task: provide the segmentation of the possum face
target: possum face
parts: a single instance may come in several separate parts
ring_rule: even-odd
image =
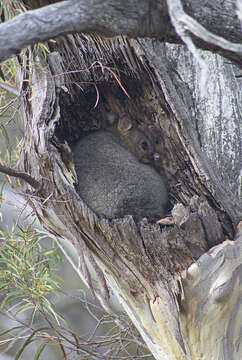
[[[135,154],[139,160],[140,161],[144,163],[149,163],[153,160],[154,156],[154,148],[148,138],[141,133],[136,136],[138,137],[135,145],[136,149],[136,154]]]

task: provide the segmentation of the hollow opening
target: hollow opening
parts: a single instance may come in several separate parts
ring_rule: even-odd
[[[60,95],[60,105],[61,117],[56,130],[56,134],[60,141],[67,141],[71,148],[82,138],[94,132],[113,129],[117,130],[119,119],[128,119],[130,125],[141,134],[144,134],[145,141],[141,141],[140,150],[146,152],[147,144],[152,144],[153,156],[146,162],[160,174],[167,188],[169,201],[167,207],[167,216],[175,203],[180,202],[187,206],[193,195],[201,195],[202,189],[198,185],[192,166],[177,132],[177,124],[159,86],[152,81],[150,75],[144,72],[141,79],[122,74],[118,79],[114,78],[110,81],[103,80],[83,87],[81,83],[72,87],[71,95],[61,90]],[[132,145],[121,144],[128,149],[132,151]],[[135,156],[140,160],[141,155],[136,153]]]

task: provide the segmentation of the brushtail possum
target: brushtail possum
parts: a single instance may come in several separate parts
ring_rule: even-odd
[[[111,112],[107,119],[108,126],[107,130],[113,133],[118,137],[120,144],[126,148],[134,155],[135,155],[138,160],[144,163],[151,163],[154,159],[154,147],[151,142],[145,134],[133,124],[129,117],[126,115],[121,116],[118,120],[114,117]]]
[[[107,130],[101,130],[89,134],[83,138],[74,146],[73,150],[74,162],[78,179],[77,190],[81,197],[92,210],[98,215],[109,219],[116,218],[120,218],[126,215],[132,215],[137,222],[146,217],[151,223],[165,215],[167,202],[167,191],[162,178],[151,166],[139,162],[137,158],[128,150],[122,146],[119,136]]]

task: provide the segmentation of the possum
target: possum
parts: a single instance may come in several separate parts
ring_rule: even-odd
[[[162,178],[154,168],[147,164],[141,163],[135,155],[125,147],[123,142],[118,135],[108,130],[98,130],[98,131],[90,133],[77,142],[73,148],[73,157],[78,180],[77,191],[86,204],[98,215],[110,219],[121,218],[127,215],[132,215],[135,221],[139,221],[146,217],[151,223],[166,215],[168,199],[166,186]]]

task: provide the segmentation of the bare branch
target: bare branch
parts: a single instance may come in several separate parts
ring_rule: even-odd
[[[0,61],[7,59],[13,54],[17,54],[22,49],[29,45],[52,38],[69,33],[80,32],[90,33],[93,32],[102,34],[110,37],[121,34],[133,34],[133,36],[142,36],[144,27],[140,27],[141,18],[145,16],[148,17],[149,6],[145,0],[135,1],[124,1],[121,6],[120,1],[114,0],[105,1],[101,0],[97,0],[94,2],[88,2],[85,0],[69,0],[40,8],[36,10],[26,12],[0,25],[0,49],[1,47]],[[124,18],[123,14],[124,8],[130,16]]]
[[[186,14],[184,13],[182,5],[179,0],[175,2],[171,0],[167,0],[168,7],[171,19],[172,22],[178,34],[186,45],[189,50],[197,61],[201,68],[201,89],[203,89],[203,93],[205,91],[209,73],[207,64],[199,54],[197,49],[192,40],[189,32],[187,31],[189,27],[188,28],[187,24],[194,23],[201,27],[196,21]]]
[[[237,11],[237,15],[240,21],[242,27],[242,2],[239,0],[237,0],[236,4],[237,8],[236,13]]]
[[[167,0],[168,8],[171,20],[177,33],[181,38],[186,45],[197,61],[201,68],[201,88],[204,94],[206,90],[206,85],[208,80],[209,74],[208,66],[199,53],[191,37],[191,34],[206,42],[210,43],[217,47],[218,46],[223,49],[227,51],[231,51],[236,53],[242,56],[242,45],[230,42],[221,37],[211,33],[195,20],[184,12],[182,4],[180,0]]]
[[[167,0],[168,9],[170,14],[171,20],[178,34],[187,45],[190,51],[195,55],[193,49],[192,51],[192,46],[186,35],[187,29],[192,34],[205,41],[223,49],[229,51],[236,53],[242,57],[242,45],[228,41],[222,37],[214,34],[208,31],[205,27],[200,24],[190,16],[185,13],[183,9],[182,4],[180,0]]]
[[[30,175],[24,172],[12,169],[8,167],[4,166],[0,164],[0,172],[4,173],[4,174],[18,178],[19,178],[25,181],[34,188],[37,189],[38,189],[41,187],[41,183],[39,182]]]
[[[139,37],[149,37],[175,43],[181,42],[181,33],[188,30],[200,40],[196,46],[214,51],[220,51],[223,55],[240,65],[242,52],[242,46],[240,42],[241,34],[239,21],[229,3],[221,5],[215,1],[212,5],[212,13],[216,20],[213,25],[215,35],[206,30],[211,22],[211,4],[207,7],[202,3],[184,0],[184,5],[197,15],[193,19],[183,11],[180,1],[162,0],[135,0],[131,1],[125,0],[97,0],[88,2],[84,0],[67,0],[24,13],[0,25],[0,61],[4,61],[12,55],[17,54],[25,47],[65,34],[78,32],[87,33],[95,33],[112,38],[119,35],[126,35],[132,38]],[[180,29],[177,35],[173,27],[172,22],[176,30],[179,23]],[[168,3],[172,24],[168,14],[167,4]],[[231,17],[226,16],[227,12],[231,13]]]
[[[5,90],[11,93],[16,96],[19,96],[20,94],[18,90],[10,85],[6,83],[0,82],[0,87]]]

